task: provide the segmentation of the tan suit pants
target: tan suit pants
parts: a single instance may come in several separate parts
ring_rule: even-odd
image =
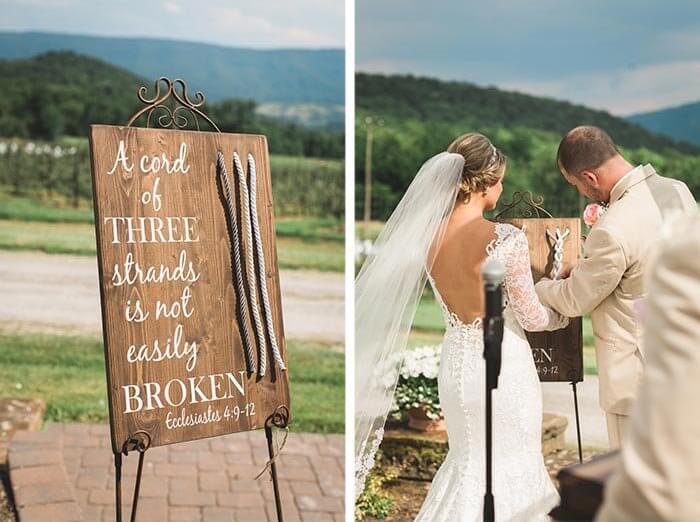
[[[618,449],[621,447],[621,443],[624,438],[628,426],[629,416],[611,413],[606,413],[606,419],[609,442],[610,450]]]

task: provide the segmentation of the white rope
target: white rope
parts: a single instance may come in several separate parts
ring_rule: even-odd
[[[546,231],[547,236],[553,241],[554,257],[552,269],[550,274],[552,279],[558,279],[563,267],[564,247],[565,239],[569,236],[570,232],[568,228],[562,233],[560,229],[556,227],[556,232],[554,235],[548,228]]]
[[[238,178],[241,195],[242,214],[244,225],[243,227],[250,254],[246,256],[246,273],[255,327],[256,336],[258,343],[258,375],[264,376],[266,372],[267,360],[267,346],[263,324],[260,316],[255,277],[254,255],[253,254],[255,247],[253,243],[253,237],[251,228],[250,205],[249,199],[250,195],[245,173],[242,166],[238,153],[234,151],[233,162]]]
[[[255,373],[254,355],[252,345],[247,326],[249,322],[248,313],[248,305],[243,277],[243,272],[241,260],[241,247],[238,235],[238,227],[231,189],[228,176],[226,169],[224,156],[221,152],[217,152],[217,173],[219,177],[224,194],[227,215],[229,223],[231,227],[232,255],[236,287],[239,303],[239,308],[242,318],[243,324],[239,325],[239,329],[244,347],[244,351],[247,373]]]
[[[274,329],[272,312],[270,306],[266,280],[265,261],[263,248],[256,202],[256,169],[254,157],[249,153],[247,158],[250,178],[250,207],[252,227],[254,236],[254,245],[257,253],[258,273],[258,283],[261,291],[264,310],[264,315],[271,346],[273,357],[278,367],[282,370],[286,370],[286,366],[278,346]]]

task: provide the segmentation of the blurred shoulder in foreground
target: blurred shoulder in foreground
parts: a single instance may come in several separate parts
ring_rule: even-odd
[[[647,367],[632,416],[629,434],[622,452],[621,464],[609,481],[605,493],[605,501],[596,520],[601,522],[662,520],[685,521],[700,521],[700,364],[700,213],[694,212],[689,215],[676,217],[664,226],[663,234],[651,264],[646,285],[647,297],[644,307],[645,325],[644,341]]]

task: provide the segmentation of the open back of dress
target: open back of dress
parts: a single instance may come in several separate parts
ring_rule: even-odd
[[[483,278],[481,276],[481,267],[487,256],[487,246],[496,239],[495,224],[483,218],[479,218],[460,224],[453,216],[447,222],[445,231],[439,244],[434,244],[431,249],[430,257],[433,261],[430,275],[446,307],[465,324],[471,324],[476,318],[484,316]]]

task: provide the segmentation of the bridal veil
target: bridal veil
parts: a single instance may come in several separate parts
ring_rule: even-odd
[[[355,497],[363,491],[366,476],[374,465],[375,455],[383,436],[385,421],[390,410],[413,319],[426,282],[426,270],[430,271],[431,263],[428,254],[434,241],[440,241],[457,196],[465,160],[460,154],[441,152],[424,163],[379,235],[355,282]]]

